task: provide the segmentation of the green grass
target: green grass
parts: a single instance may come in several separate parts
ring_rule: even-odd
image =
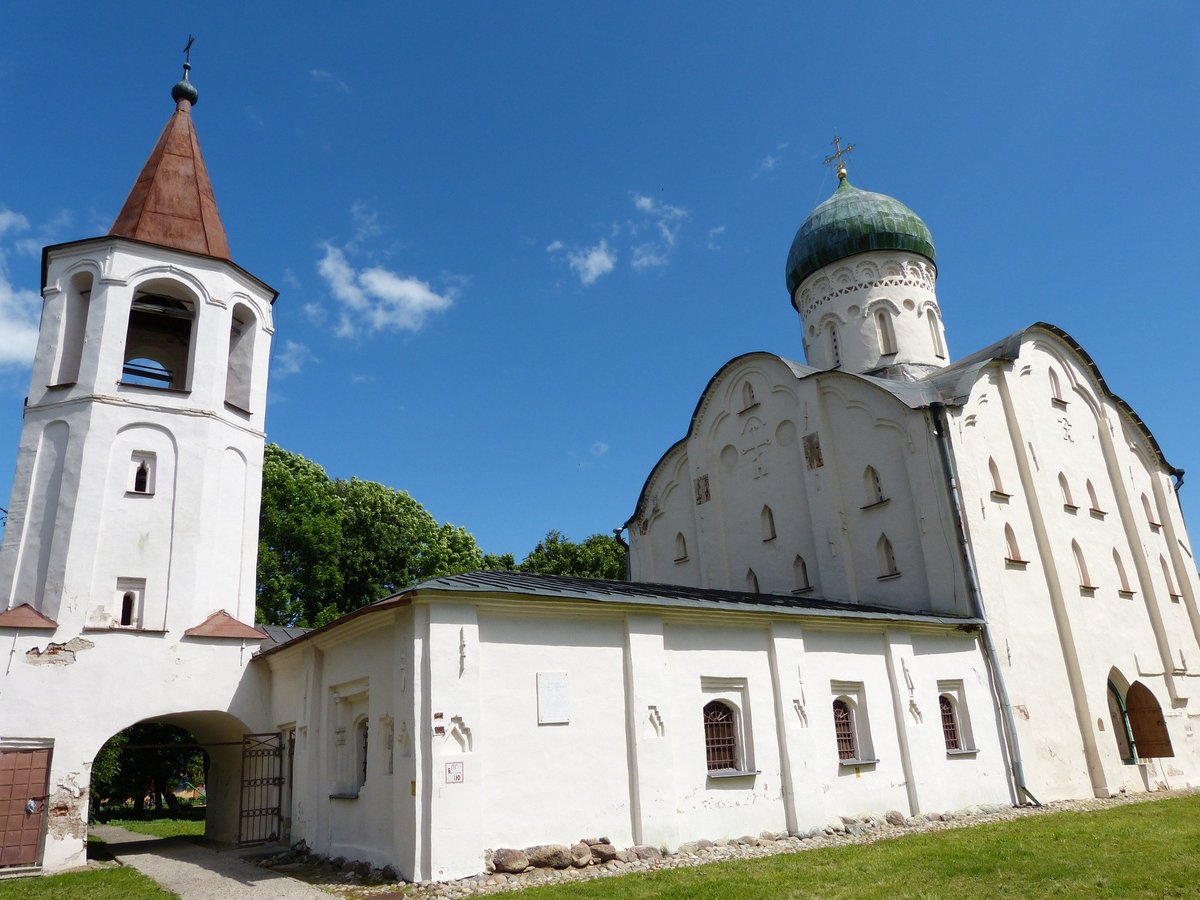
[[[1195,897],[1200,890],[1200,796],[1133,804],[1089,813],[1064,812],[947,831],[911,835],[866,846],[842,847],[529,889],[520,893],[542,900],[553,898],[652,898],[656,900],[718,898],[786,898],[790,897],[857,898],[1005,896],[1014,897]]]
[[[178,896],[161,888],[152,880],[131,868],[105,868],[48,876],[37,876],[0,880],[0,900],[94,900],[140,900],[147,898],[166,900]]]
[[[205,823],[203,819],[161,818],[163,819],[112,819],[107,823],[138,833],[158,837],[193,836],[203,836],[205,828]]]

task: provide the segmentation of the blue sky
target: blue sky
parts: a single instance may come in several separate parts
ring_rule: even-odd
[[[1193,4],[437,3],[43,3],[9,7],[0,48],[0,494],[7,496],[28,380],[29,329],[37,320],[40,245],[106,233],[168,116],[187,34],[196,34],[192,77],[200,92],[195,121],[235,260],[278,289],[268,437],[345,477],[356,475],[407,490],[439,519],[466,526],[486,551],[524,554],[552,527],[578,539],[624,522],[653,463],[682,434],[705,382],[728,358],[756,349],[803,359],[800,330],[784,284],[784,259],[797,226],[835,184],[822,162],[835,131],[858,147],[849,160],[854,184],[901,198],[928,222],[938,248],[940,301],[952,356],[963,356],[1038,319],[1061,325],[1089,350],[1111,384],[1151,426],[1171,463],[1194,473],[1182,496],[1194,528],[1200,511],[1200,427],[1196,424],[1197,260],[1200,13]]]

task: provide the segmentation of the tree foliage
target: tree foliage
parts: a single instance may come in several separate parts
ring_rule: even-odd
[[[439,523],[409,494],[371,481],[333,479],[317,464],[272,444],[265,448],[258,562],[257,607],[258,622],[315,627],[421,580],[483,567],[483,557],[473,537],[463,528]]]
[[[116,807],[132,804],[139,810],[144,797],[151,795],[155,811],[160,813],[165,807],[174,812],[180,805],[174,791],[181,783],[205,785],[206,753],[195,746],[195,740],[189,732],[172,725],[148,722],[136,724],[125,729],[105,743],[93,761],[91,776],[91,794],[97,805],[92,812],[98,814],[101,806]]]
[[[596,533],[577,543],[570,540],[557,530],[550,530],[518,567],[518,571],[599,579],[626,580],[626,552],[624,546],[614,536]]]

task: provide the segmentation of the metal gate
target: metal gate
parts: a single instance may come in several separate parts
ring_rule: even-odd
[[[281,822],[282,764],[282,741],[280,733],[244,734],[242,742],[242,766],[238,841],[239,845],[273,842],[279,839]]]
[[[45,816],[51,751],[47,749],[0,750],[0,866],[37,866]]]

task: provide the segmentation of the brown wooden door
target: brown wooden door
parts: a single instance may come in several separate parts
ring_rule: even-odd
[[[1134,740],[1136,752],[1139,758],[1150,758],[1173,757],[1174,753],[1161,709],[1152,692],[1140,682],[1135,682],[1129,689],[1125,698],[1126,710]]]
[[[45,814],[50,758],[50,749],[0,750],[0,866],[30,866],[39,864],[38,855]]]

